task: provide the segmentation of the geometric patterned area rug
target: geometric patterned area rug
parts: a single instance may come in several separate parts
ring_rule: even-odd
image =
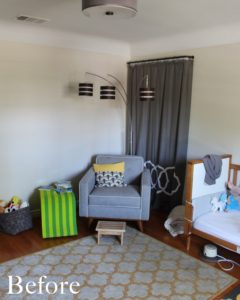
[[[114,237],[103,237],[99,246],[95,236],[88,237],[13,260],[0,264],[0,299],[62,299],[66,300],[75,299],[122,299],[126,300],[139,299],[157,300],[161,299],[174,300],[204,300],[212,298],[237,281],[235,278],[192,257],[132,228],[127,227],[122,247]],[[12,276],[12,281],[19,284],[12,287],[12,292],[20,294],[7,295],[10,280],[8,276]],[[72,290],[61,282],[73,283]],[[42,278],[42,284],[39,278],[43,275],[47,277]]]

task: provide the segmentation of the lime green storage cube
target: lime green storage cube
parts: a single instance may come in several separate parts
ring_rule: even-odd
[[[66,192],[58,193],[54,190],[40,190],[41,208],[42,233],[42,238],[48,238],[68,236],[78,235],[77,227],[76,216],[76,201],[75,196],[73,192]]]

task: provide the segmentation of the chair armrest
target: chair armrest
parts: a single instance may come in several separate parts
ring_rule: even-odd
[[[145,167],[141,175],[141,197],[146,191],[150,191],[151,189],[151,177],[150,170],[146,168]]]
[[[141,185],[140,189],[142,206],[141,219],[144,220],[148,220],[149,218],[150,205],[151,195],[151,177],[150,170],[146,168],[145,167],[141,176]]]
[[[94,189],[95,183],[95,172],[94,174],[93,168],[90,168],[82,178],[79,183],[79,215],[82,216],[88,217],[88,205],[89,195],[92,191]]]

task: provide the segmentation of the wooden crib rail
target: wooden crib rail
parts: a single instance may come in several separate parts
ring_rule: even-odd
[[[233,172],[233,184],[236,185],[237,185],[238,173],[240,170],[240,165],[236,164],[232,164],[231,163],[230,168]]]

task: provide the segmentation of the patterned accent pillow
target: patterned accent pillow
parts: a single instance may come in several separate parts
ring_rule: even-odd
[[[123,174],[125,167],[125,162],[117,162],[119,163],[105,164],[93,164],[93,168],[95,172],[122,172]]]
[[[96,187],[122,187],[127,185],[124,182],[124,173],[122,172],[112,172],[106,171],[108,172],[96,172]]]

